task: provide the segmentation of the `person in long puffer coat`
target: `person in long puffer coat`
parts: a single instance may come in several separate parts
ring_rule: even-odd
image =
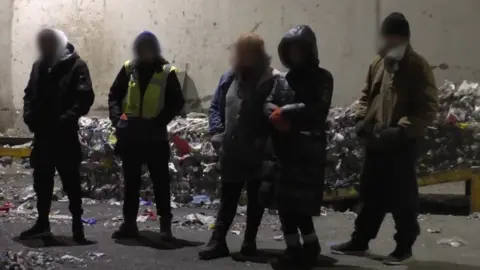
[[[278,265],[292,265],[310,267],[314,265],[320,252],[320,246],[315,231],[312,217],[320,214],[322,200],[324,188],[324,172],[326,157],[326,120],[331,102],[333,87],[333,78],[330,72],[320,67],[319,63],[316,37],[310,26],[301,25],[293,28],[285,35],[278,47],[279,56],[284,66],[289,69],[286,78],[290,88],[277,88],[270,96],[265,107],[265,112],[268,116],[273,127],[271,133],[275,154],[280,164],[281,170],[281,177],[274,185],[274,193],[279,212],[287,248],[285,253],[285,257],[278,261]],[[264,183],[261,192],[268,192],[268,183]],[[303,245],[301,245],[298,230],[302,233]]]

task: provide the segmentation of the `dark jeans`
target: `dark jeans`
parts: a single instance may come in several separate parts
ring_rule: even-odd
[[[76,160],[71,160],[67,159],[49,160],[37,160],[33,171],[34,187],[37,197],[37,208],[39,216],[39,221],[43,222],[47,222],[51,207],[53,194],[55,169],[58,171],[63,185],[63,189],[66,193],[69,200],[69,209],[74,220],[80,220],[83,213],[82,204],[82,200],[81,181],[79,171],[80,162]]]
[[[163,141],[142,145],[137,144],[124,145],[121,154],[125,182],[124,189],[124,199],[123,212],[125,223],[130,225],[135,224],[138,213],[141,184],[142,167],[143,163],[147,165],[153,185],[157,211],[157,214],[164,220],[168,221],[172,219],[170,200],[170,177],[168,164],[170,155],[169,145],[167,141]]]
[[[282,230],[285,235],[291,235],[298,234],[298,229],[304,235],[309,235],[315,232],[314,224],[313,222],[313,218],[310,216],[302,214],[280,212],[280,219],[282,226]]]
[[[418,212],[418,187],[416,177],[416,155],[414,145],[410,145],[392,152],[379,152],[367,150],[360,182],[360,194],[363,202],[363,206],[355,222],[355,231],[352,236],[353,239],[365,243],[376,237],[382,222],[387,212],[391,212],[395,223],[397,232],[394,237],[398,245],[409,247],[413,246],[416,239],[420,232],[420,228],[417,220]]]
[[[217,219],[215,227],[215,232],[219,238],[224,238],[226,235],[237,213],[237,207],[241,193],[245,184],[244,182],[223,182],[221,189],[221,204],[217,215]],[[264,207],[259,203],[259,192],[261,181],[259,180],[254,180],[246,183],[248,200],[247,211],[247,221],[245,235],[245,241],[254,241],[256,238],[259,226],[261,222],[264,211]]]

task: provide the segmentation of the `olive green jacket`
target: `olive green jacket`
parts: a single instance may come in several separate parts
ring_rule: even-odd
[[[364,89],[356,107],[356,115],[359,120],[364,120],[366,131],[373,134],[377,134],[386,128],[394,126],[401,126],[405,128],[407,136],[411,138],[418,138],[424,135],[426,127],[432,122],[439,107],[436,83],[432,70],[428,62],[421,56],[408,47],[404,57],[399,63],[397,72],[389,73],[385,68],[384,59],[378,56],[369,68]]]

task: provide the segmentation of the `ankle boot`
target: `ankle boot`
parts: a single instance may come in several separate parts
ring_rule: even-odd
[[[172,240],[173,238],[172,230],[171,225],[171,218],[160,218],[160,235],[163,240]]]
[[[76,218],[72,219],[72,232],[74,241],[78,243],[82,243],[86,242],[86,240],[84,232],[84,227],[81,219],[79,218]]]
[[[226,241],[226,234],[223,229],[216,227],[215,231],[212,234],[212,236],[209,242],[203,250],[198,253],[200,260],[211,260],[219,258],[228,257],[230,253]]]

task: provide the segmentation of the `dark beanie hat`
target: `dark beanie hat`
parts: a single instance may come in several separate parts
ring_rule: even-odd
[[[398,12],[394,12],[387,16],[384,20],[381,27],[381,34],[384,35],[395,35],[404,37],[409,38],[410,36],[410,29],[409,24],[407,20],[403,14]]]

